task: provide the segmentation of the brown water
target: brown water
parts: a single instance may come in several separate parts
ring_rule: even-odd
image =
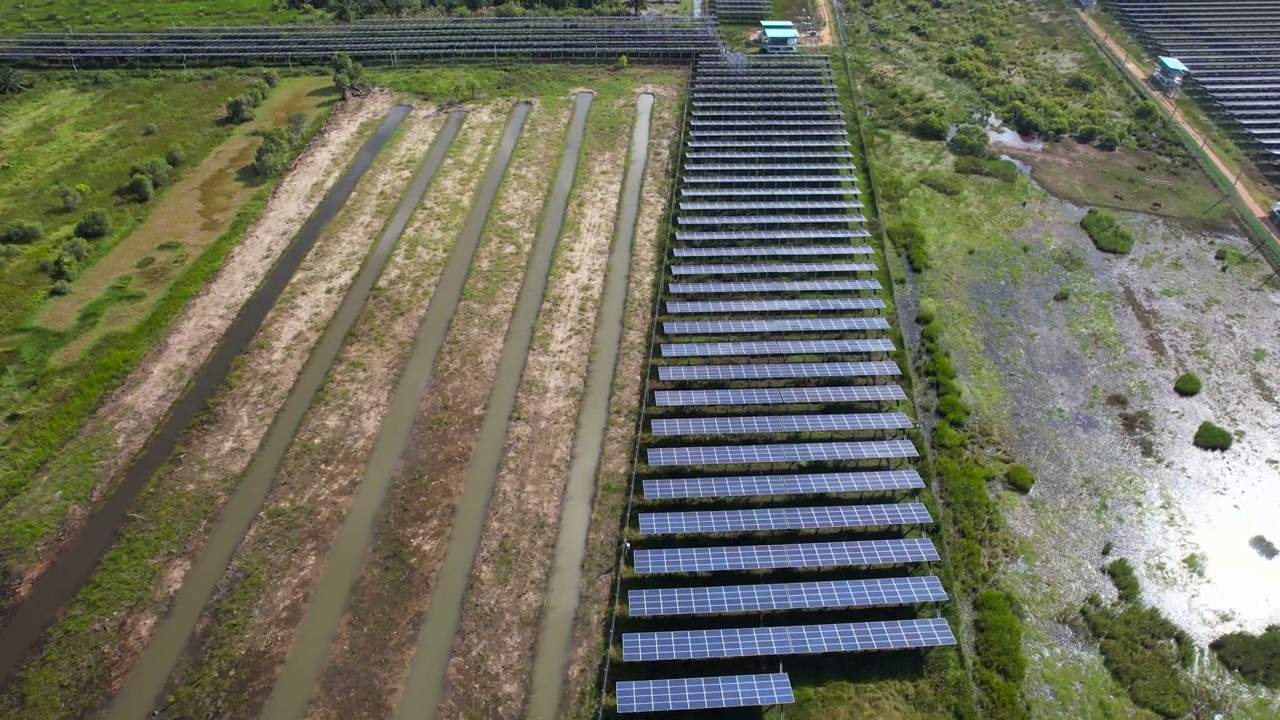
[[[328,659],[330,646],[370,546],[374,527],[397,465],[410,437],[414,420],[461,296],[482,232],[531,106],[520,102],[513,109],[504,134],[470,214],[431,297],[410,356],[376,436],[371,454],[351,507],[326,558],[324,573],[310,600],[283,669],[268,700],[263,717],[272,720],[296,720],[304,716],[317,679]]]
[[[636,119],[610,256],[578,423],[550,579],[536,651],[530,698],[526,716],[532,720],[551,720],[556,717],[562,693],[577,605],[597,471],[607,429],[611,391],[621,340],[633,241],[648,155],[650,125],[654,96],[644,93],[638,97]]]
[[[587,116],[594,97],[592,93],[578,93],[565,147],[508,329],[476,445],[465,474],[463,495],[456,511],[446,551],[418,637],[415,654],[396,716],[396,720],[429,720],[436,715],[461,614],[461,607],[481,540],[487,510],[497,480],[512,413],[516,403],[519,386],[561,231],[579,162]]]
[[[330,219],[342,207],[373,160],[412,108],[402,105],[391,108],[383,124],[362,147],[350,166],[327,194],[235,318],[182,395],[173,403],[166,417],[129,466],[119,484],[100,509],[89,518],[81,532],[38,579],[31,592],[0,633],[0,680],[18,668],[34,643],[90,577],[104,553],[114,544],[119,529],[124,525],[133,502],[172,453],[180,437],[224,381],[234,359],[242,353]]]
[[[182,586],[169,614],[165,617],[111,707],[110,718],[122,720],[147,717],[217,585],[273,485],[282,459],[291,446],[301,423],[366,302],[377,279],[393,251],[411,216],[421,203],[460,126],[465,113],[451,113],[381,237],[350,287],[331,321],[300,374],[236,490],[224,508],[201,555],[184,578]]]

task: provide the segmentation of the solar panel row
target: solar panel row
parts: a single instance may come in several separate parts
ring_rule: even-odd
[[[672,321],[663,323],[663,332],[667,335],[710,335],[756,333],[876,331],[889,329],[888,321],[881,316],[865,317],[856,317],[836,318],[723,321]]]
[[[748,532],[788,530],[887,527],[932,523],[932,518],[922,503],[900,503],[895,504],[857,505],[675,512],[665,513],[641,513],[639,517],[640,533],[648,535]]]
[[[667,419],[659,418],[651,419],[651,433],[656,436],[751,434],[769,434],[803,432],[848,432],[905,429],[915,426],[904,413],[855,413],[851,414],[782,415],[747,416],[743,417],[723,416]]]
[[[807,263],[762,263],[740,264],[736,263],[675,265],[669,266],[674,275],[758,274],[792,274],[815,273],[875,272],[878,267],[872,262],[809,262]]]
[[[649,712],[725,708],[788,704],[796,702],[788,676],[784,673],[648,680],[638,681],[619,681],[614,688],[619,714]]]
[[[863,310],[881,309],[885,307],[884,301],[878,298],[857,298],[787,299],[779,300],[729,301],[696,301],[692,302],[668,301],[665,306],[668,312],[674,314],[707,314],[745,312],[761,313],[765,312]]]
[[[876,651],[954,645],[957,641],[944,618],[927,618],[912,620],[751,628],[696,630],[664,632],[628,633],[623,634],[623,659],[628,662],[769,656],[839,652]]]
[[[921,489],[924,481],[915,470],[880,471],[739,476],[663,479],[644,479],[643,494],[646,500],[665,499],[743,497],[837,493],[881,492]]]
[[[885,339],[857,340],[768,341],[748,342],[696,343],[665,343],[660,346],[662,357],[701,357],[724,356],[838,354],[891,352],[895,349],[892,341]]]
[[[635,617],[737,613],[832,608],[886,607],[946,601],[948,597],[937,576],[918,576],[861,580],[847,580],[634,590],[628,591],[628,614]]]
[[[776,256],[864,255],[870,255],[874,251],[868,246],[827,245],[823,246],[750,246],[728,247],[678,247],[674,249],[674,256],[680,258],[712,258],[735,257]]]
[[[929,538],[905,538],[835,542],[653,549],[633,551],[633,565],[637,574],[691,573],[787,569],[848,567],[880,567],[939,561],[940,555]]]
[[[663,381],[742,380],[835,377],[900,376],[900,369],[893,361],[871,361],[867,362],[799,363],[746,364],[736,365],[676,365],[658,366],[659,379]]]
[[[672,294],[695,294],[728,293],[740,294],[782,292],[823,292],[872,291],[882,289],[878,280],[818,280],[816,281],[769,281],[668,283],[668,291]]]

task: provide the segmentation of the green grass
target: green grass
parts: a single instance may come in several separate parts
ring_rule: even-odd
[[[1121,227],[1115,217],[1100,211],[1092,207],[1080,222],[1080,226],[1087,232],[1097,249],[1103,252],[1120,255],[1127,255],[1131,250],[1134,240],[1133,236],[1125,229]]]
[[[1005,483],[1012,489],[1023,494],[1029,493],[1034,483],[1034,477],[1026,467],[1020,464],[1016,464],[1008,468],[1005,477]]]
[[[162,4],[143,0],[14,0],[0,5],[0,37],[35,31],[108,31],[130,29],[156,29],[176,25],[231,25],[288,23],[329,19],[331,14],[319,11],[277,10],[274,0],[166,0]]]
[[[613,67],[591,66],[563,66],[544,64],[530,64],[503,68],[473,67],[399,69],[368,69],[369,79],[379,86],[417,95],[432,101],[480,101],[499,97],[552,99],[564,97],[578,88],[590,88],[604,95],[630,91],[641,83],[670,84],[677,81],[678,72],[667,68],[633,65],[621,71]]]

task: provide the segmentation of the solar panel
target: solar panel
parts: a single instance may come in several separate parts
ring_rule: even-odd
[[[922,503],[897,503],[892,504],[830,506],[652,513],[639,513],[640,533],[647,535],[750,532],[789,530],[853,528],[879,528],[932,523],[932,519]]]
[[[655,712],[790,704],[796,702],[789,679],[785,673],[629,681],[618,681],[614,689],[618,713]]]
[[[940,560],[940,555],[929,538],[906,538],[839,542],[653,549],[633,551],[633,565],[637,574],[686,573],[832,567],[879,567]]]
[[[681,195],[685,197],[749,197],[756,196],[765,197],[788,196],[837,196],[860,195],[860,191],[853,187],[801,187],[797,188],[681,188]]]
[[[801,229],[777,229],[726,231],[677,231],[676,240],[682,243],[692,243],[708,241],[769,241],[792,240],[848,240],[869,237],[871,233],[864,229],[827,229],[803,228]]]
[[[662,357],[694,357],[727,356],[831,354],[890,352],[895,349],[891,340],[881,339],[851,340],[773,341],[705,343],[665,343],[661,345]]]
[[[877,268],[874,263],[864,262],[809,262],[804,263],[712,264],[686,265],[672,265],[671,270],[674,275],[758,274],[795,274],[828,272],[832,273],[847,272],[874,272]]]
[[[751,313],[780,312],[788,311],[803,312],[883,309],[886,305],[882,299],[870,297],[847,298],[788,299],[776,300],[708,301],[667,301],[665,305],[668,313],[675,314],[710,314],[744,312]]]
[[[845,224],[865,222],[865,216],[848,212],[847,214],[820,215],[756,215],[734,216],[698,216],[682,215],[677,218],[678,223],[682,225],[708,225],[793,224]]]
[[[873,361],[867,362],[795,363],[724,365],[658,366],[659,379],[663,381],[746,380],[792,378],[895,376],[902,374],[896,363],[889,361]]]
[[[668,283],[668,291],[672,294],[732,293],[738,294],[780,292],[826,292],[849,291],[872,291],[882,289],[878,280],[819,280],[817,281],[765,281]]]
[[[667,419],[655,419],[651,421],[653,436],[752,434],[790,433],[795,432],[849,432],[902,429],[910,428],[915,425],[904,413],[888,413],[815,414],[811,415],[729,416]]]
[[[912,443],[906,440],[883,441],[799,443],[791,444],[673,447],[655,447],[647,449],[647,464],[655,467],[664,466],[717,465],[816,462],[844,460],[879,460],[917,457],[918,453]]]
[[[854,385],[850,386],[762,388],[753,388],[718,390],[693,390],[655,391],[655,404],[660,407],[787,404],[855,402],[888,402],[904,400],[906,395],[898,385]]]
[[[773,202],[753,201],[683,201],[679,203],[679,209],[683,212],[726,211],[735,211],[754,210],[758,211],[775,210],[789,211],[794,210],[826,210],[859,209],[863,207],[862,202],[851,200],[837,200],[833,201],[777,201]]]
[[[874,251],[869,246],[835,245],[825,245],[821,246],[757,246],[735,247],[678,247],[674,249],[674,256],[680,258],[707,257],[798,256],[843,255],[871,255]]]
[[[643,481],[643,493],[646,500],[672,499],[738,497],[751,497],[839,493],[888,492],[923,488],[923,480],[915,469],[881,471],[774,475],[730,476],[670,479],[647,479]]]
[[[879,316],[869,317],[837,318],[814,319],[806,318],[779,320],[703,321],[675,321],[663,323],[663,332],[667,335],[707,335],[747,333],[820,332],[865,331],[888,330],[889,324],[885,318]]]
[[[628,614],[633,617],[715,614],[833,608],[887,607],[946,601],[948,596],[938,578],[933,575],[859,580],[849,580],[634,590],[628,591]]]
[[[925,618],[909,620],[752,628],[693,630],[623,634],[623,659],[627,662],[811,654],[837,652],[880,651],[954,645],[957,641],[944,618]]]

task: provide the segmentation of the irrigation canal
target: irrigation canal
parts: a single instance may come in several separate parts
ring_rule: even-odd
[[[235,318],[182,395],[173,403],[158,430],[152,435],[101,508],[90,516],[84,527],[37,580],[30,594],[11,616],[7,625],[0,632],[0,682],[21,665],[31,648],[89,578],[108,549],[112,547],[134,501],[173,452],[178,440],[225,380],[233,361],[244,351],[322,231],[351,195],[356,185],[410,111],[410,106],[398,105],[390,109],[382,125],[363,145],[352,163],[326,195]]]
[[[233,496],[226,505],[201,555],[185,576],[177,598],[113,703],[110,718],[122,720],[144,717],[150,712],[216,587],[231,562],[234,553],[273,486],[282,461],[314,399],[408,223],[422,201],[462,123],[465,112],[451,112],[383,234],[349,288],[328,327],[306,363]]]
[[[372,540],[373,530],[399,460],[408,443],[418,407],[434,372],[435,363],[459,303],[482,232],[530,110],[528,102],[516,103],[480,191],[431,298],[408,360],[377,433],[371,455],[350,508],[326,558],[324,572],[308,604],[286,662],[268,700],[264,716],[269,720],[296,720],[304,716],[316,682],[328,658],[329,649]]]
[[[581,409],[579,414],[550,577],[545,598],[526,717],[532,720],[551,720],[556,717],[561,698],[577,607],[597,472],[605,440],[612,387],[621,341],[632,250],[648,156],[654,95],[642,93],[637,102],[637,114],[609,259],[599,314],[596,323]]]
[[[420,631],[414,657],[397,712],[397,720],[431,720],[436,715],[461,615],[462,604],[481,541],[487,511],[497,481],[510,424],[533,335],[578,168],[587,118],[595,94],[583,92],[576,96],[568,136],[551,193],[544,209],[544,218],[521,285],[502,350],[476,444],[472,452],[464,481],[463,494],[454,515],[448,543]]]

